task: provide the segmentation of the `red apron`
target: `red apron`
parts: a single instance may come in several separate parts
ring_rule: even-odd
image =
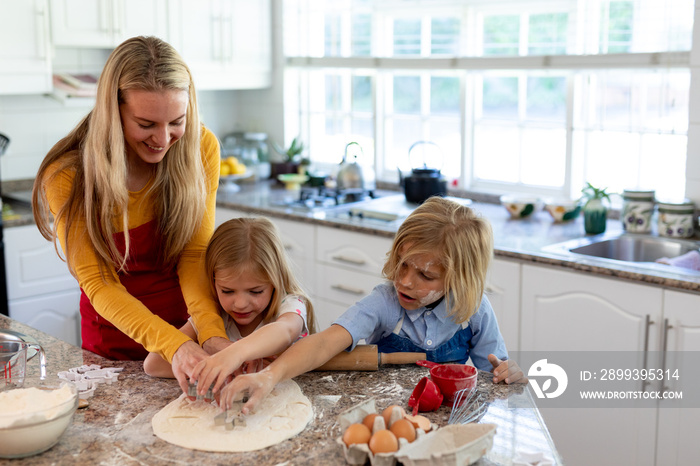
[[[156,232],[156,221],[154,220],[129,231],[131,243],[131,252],[127,265],[128,274],[119,274],[120,281],[131,295],[137,298],[152,312],[177,328],[181,327],[187,321],[188,315],[187,308],[180,287],[176,268],[163,269],[158,260],[160,246]],[[117,360],[143,360],[148,353],[141,345],[123,333],[107,320],[98,314],[83,291],[80,302],[82,348],[93,352],[107,358]],[[125,248],[123,234],[118,234],[114,236],[119,250],[122,254]]]

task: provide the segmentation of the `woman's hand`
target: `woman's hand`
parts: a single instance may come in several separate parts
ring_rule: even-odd
[[[242,414],[246,415],[250,413],[264,398],[270,394],[276,384],[272,373],[265,368],[263,371],[251,374],[243,375],[236,377],[224,387],[219,398],[219,405],[221,409],[226,410],[230,409],[232,402],[242,398],[242,394],[247,392],[248,396],[248,400],[241,409]]]
[[[204,342],[202,346],[205,351],[209,354],[214,354],[219,352],[231,345],[233,342],[226,338],[218,337],[212,337]]]
[[[492,364],[494,377],[492,382],[498,383],[504,380],[506,384],[519,383],[526,383],[529,381],[516,362],[512,360],[501,360],[493,354],[488,354],[488,361]]]
[[[198,344],[193,341],[188,341],[180,346],[173,355],[172,362],[172,371],[180,386],[184,393],[187,394],[189,382],[196,365],[201,361],[205,360],[209,356]]]

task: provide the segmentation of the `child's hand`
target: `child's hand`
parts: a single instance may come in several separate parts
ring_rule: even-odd
[[[219,398],[219,405],[222,410],[228,410],[234,400],[241,398],[240,394],[244,392],[248,392],[248,402],[245,403],[241,410],[244,415],[249,414],[266,396],[270,394],[275,385],[272,374],[264,369],[263,371],[251,374],[243,375],[236,377],[224,387]]]
[[[241,364],[236,357],[236,353],[232,351],[233,347],[227,349],[210,356],[196,365],[192,373],[191,379],[198,381],[198,391],[201,395],[205,394],[209,387],[212,387],[212,393],[215,394],[219,391],[226,381],[227,377],[232,374],[238,369]]]
[[[488,361],[492,364],[494,377],[492,382],[498,383],[504,380],[506,384],[519,383],[526,383],[529,381],[516,362],[512,360],[501,360],[493,354],[488,354]]]
[[[266,364],[264,359],[254,359],[256,360],[247,361],[233,373],[236,376],[258,372],[260,371],[270,363]]]

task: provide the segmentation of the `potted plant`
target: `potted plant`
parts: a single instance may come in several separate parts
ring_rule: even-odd
[[[283,174],[296,173],[298,172],[301,159],[301,154],[304,149],[304,145],[297,136],[292,141],[288,148],[284,149],[277,144],[273,142],[273,147],[280,156],[275,160],[271,160],[271,177],[276,179],[278,175]]]
[[[587,184],[582,190],[582,196],[584,220],[584,227],[586,234],[598,234],[602,233],[606,230],[606,226],[608,206],[610,202],[610,197],[605,188],[596,188],[588,181]]]

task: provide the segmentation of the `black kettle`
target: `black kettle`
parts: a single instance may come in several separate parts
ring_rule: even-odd
[[[420,204],[432,196],[445,196],[447,193],[447,181],[441,173],[440,168],[429,168],[431,167],[442,166],[442,154],[439,148],[435,143],[427,141],[418,141],[409,148],[409,159],[413,168],[410,176],[403,176],[399,168],[400,183],[404,188],[405,196],[407,201],[413,203]]]

